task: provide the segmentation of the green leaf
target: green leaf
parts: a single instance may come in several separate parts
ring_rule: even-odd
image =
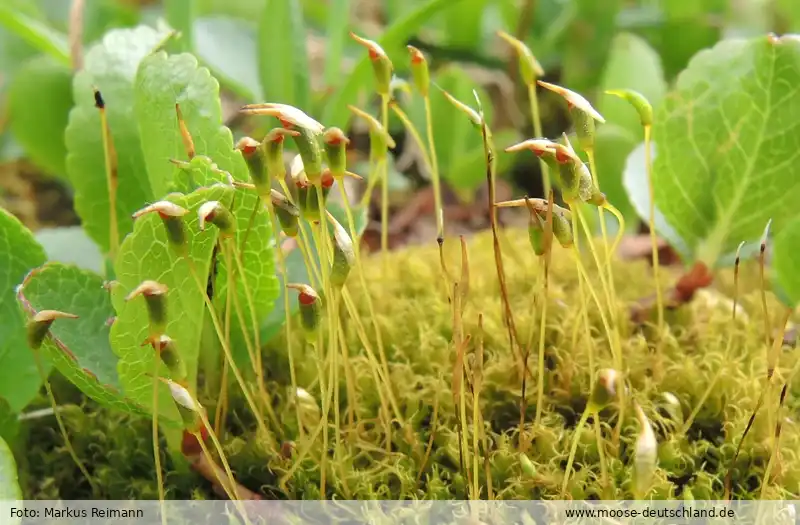
[[[347,104],[358,104],[359,93],[368,88],[370,92],[374,92],[374,82],[370,62],[365,51],[360,60],[346,81],[329,100],[326,106],[322,121],[328,127],[336,126],[346,129],[352,114],[347,108]],[[428,19],[446,8],[458,8],[461,0],[428,0],[419,5],[386,28],[385,32],[377,42],[385,49],[396,48],[404,43],[419,30]]]
[[[267,0],[262,12],[258,32],[258,69],[264,98],[269,101],[289,104],[306,111],[310,111],[310,92],[308,54],[306,47],[306,34],[301,5],[297,0]]]
[[[49,55],[64,65],[70,66],[70,54],[66,36],[53,29],[42,22],[26,14],[7,5],[2,5],[0,9],[0,24],[10,31],[18,35],[35,48]]]
[[[37,394],[41,381],[35,362],[27,344],[25,325],[25,318],[15,299],[15,289],[30,270],[44,263],[46,259],[44,251],[31,234],[13,215],[0,208],[0,396],[7,400],[15,412],[20,412]]]
[[[623,178],[623,184],[631,205],[643,222],[649,223],[650,209],[650,199],[646,168],[644,143],[642,142],[635,147],[626,160]],[[656,205],[655,212],[655,228],[658,235],[665,240],[687,261],[691,259],[691,251],[686,242],[667,221],[660,209]],[[652,143],[652,159],[656,158],[656,145]]]
[[[8,96],[8,110],[10,128],[16,139],[24,148],[28,158],[49,174],[66,176],[65,160],[67,152],[64,140],[64,135],[72,105],[72,73],[70,68],[56,61],[51,56],[41,55],[26,62],[15,74],[10,84]]]
[[[327,87],[338,85],[340,77],[342,73],[342,60],[345,44],[348,38],[348,27],[351,8],[351,0],[333,0],[327,20],[327,48],[326,52],[324,73],[325,83]]]
[[[236,249],[240,252],[242,266],[246,277],[242,278],[234,261],[235,289],[244,320],[239,318],[232,302],[233,335],[235,343],[234,351],[240,356],[245,356],[246,345],[243,338],[245,330],[252,342],[254,331],[260,328],[261,322],[275,309],[275,302],[279,295],[274,251],[275,247],[271,217],[258,196],[253,192],[239,192],[236,197],[236,204],[233,210],[237,224],[237,231],[234,238]],[[214,296],[218,311],[224,311],[229,271],[225,258],[221,253],[218,257],[219,270],[216,280],[218,293]],[[248,287],[255,314],[256,325],[254,327],[252,312],[248,305],[245,282]],[[253,370],[248,356],[244,361],[238,361],[248,365],[242,370]]]
[[[199,67],[196,58],[189,54],[168,56],[162,51],[144,59],[139,68],[135,83],[135,111],[147,173],[154,197],[160,198],[173,188],[173,181],[180,169],[170,163],[170,159],[187,160],[185,149],[179,132],[175,104],[179,103],[183,117],[195,143],[196,154],[210,157],[221,170],[227,171],[238,180],[249,180],[247,166],[240,153],[234,149],[231,131],[222,125],[222,113],[219,95],[219,84],[211,75],[208,69]]]
[[[118,370],[119,360],[112,350],[109,341],[109,323],[114,315],[109,292],[104,287],[104,280],[94,273],[59,263],[50,263],[33,270],[27,275],[18,293],[19,300],[31,316],[42,310],[51,309],[77,314],[78,319],[57,320],[51,327],[50,334],[41,348],[44,354],[64,376],[90,397],[109,407],[141,415],[145,414],[142,408],[121,394],[122,383]]]
[[[792,307],[800,306],[800,251],[798,247],[800,243],[800,216],[785,226],[774,238],[771,263],[773,284],[780,297]]]
[[[561,36],[563,53],[561,85],[592,99],[594,94],[589,91],[598,85],[602,71],[602,67],[605,63],[616,31],[616,16],[622,5],[622,0],[607,0],[600,2],[593,0],[576,0],[566,3],[576,11],[567,28]]]
[[[220,185],[207,188],[202,188],[188,195],[172,194],[165,198],[189,210],[184,220],[188,235],[187,241],[191,260],[200,282],[200,289],[191,272],[191,266],[170,247],[164,226],[157,214],[146,214],[136,221],[133,231],[123,242],[114,267],[118,283],[113,289],[112,298],[117,317],[111,331],[111,344],[120,359],[120,379],[126,394],[147,408],[152,408],[153,387],[152,380],[153,367],[152,350],[141,345],[148,335],[149,320],[145,304],[141,297],[127,302],[124,298],[144,280],[154,280],[168,287],[167,301],[168,321],[166,332],[174,340],[187,367],[190,391],[194,392],[196,380],[200,339],[205,307],[203,299],[209,274],[212,251],[219,232],[212,226],[201,232],[198,228],[198,207],[208,200],[216,200],[228,205],[233,194],[232,188]],[[166,386],[161,385],[159,403],[159,414],[174,421],[181,421]],[[169,377],[165,368],[161,375]]]
[[[193,47],[197,56],[206,64],[223,83],[241,97],[250,100],[261,100],[263,97],[257,69],[258,65],[255,30],[253,24],[233,18],[222,16],[215,16],[196,19],[193,29]]]
[[[461,4],[458,9],[449,10],[445,17],[445,40],[449,46],[456,49],[467,50],[479,49],[482,45],[483,35],[482,28],[485,10],[489,0],[462,0]]]
[[[164,14],[168,24],[175,29],[180,32],[181,36],[176,45],[178,49],[184,50],[188,49],[193,41],[193,35],[192,30],[195,5],[194,0],[164,0]]]
[[[35,237],[44,249],[47,255],[47,260],[69,264],[73,264],[81,268],[98,273],[103,273],[105,266],[105,261],[96,243],[90,239],[79,225],[70,227],[46,228],[37,230]]]
[[[4,439],[0,438],[0,502],[0,511],[5,517],[4,522],[9,525],[16,525],[21,522],[21,518],[17,517],[11,517],[11,508],[15,505],[14,502],[24,499],[22,493],[19,483],[16,462],[9,446]]]
[[[88,234],[106,253],[109,249],[109,220],[110,212],[99,111],[95,108],[92,87],[100,89],[105,100],[109,125],[117,152],[118,166],[117,216],[120,238],[132,230],[131,214],[153,198],[140,145],[139,133],[134,113],[134,95],[133,84],[139,62],[156,48],[167,34],[148,27],[116,30],[107,34],[103,41],[91,48],[85,57],[84,69],[75,76],[74,85],[75,106],[71,112],[66,132],[67,158],[67,172],[75,191],[75,207]]]
[[[772,219],[775,230],[779,231],[796,213],[796,202],[792,198],[800,188],[797,159],[800,154],[800,135],[796,129],[800,117],[800,105],[794,104],[795,88],[800,82],[800,41],[789,37],[779,38],[767,36],[755,39],[726,41],[698,54],[678,79],[676,88],[664,101],[655,118],[654,135],[659,154],[654,163],[654,184],[658,206],[695,255],[709,265],[714,265],[722,256],[734,251],[740,241],[750,241],[759,238],[768,219]]]
[[[629,103],[615,96],[600,94],[597,109],[607,119],[604,125],[598,126],[596,140],[596,156],[598,179],[602,190],[610,202],[621,211],[626,218],[634,216],[634,212],[623,187],[622,178],[626,160],[637,144],[643,140],[643,129],[637,113]],[[658,107],[667,90],[667,86],[659,57],[646,41],[635,35],[627,33],[620,33],[614,39],[601,84],[601,93],[615,89],[630,89],[638,92],[645,96],[654,108]],[[636,229],[637,223],[631,219],[629,226]]]

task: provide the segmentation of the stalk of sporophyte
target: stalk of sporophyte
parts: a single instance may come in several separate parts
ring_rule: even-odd
[[[545,73],[541,65],[526,44],[520,40],[503,31],[498,31],[497,35],[512,46],[517,55],[520,78],[527,87],[533,128],[536,137],[542,137],[543,133],[536,88],[538,79],[543,77]],[[550,195],[551,182],[548,164],[540,157],[540,167],[542,175],[544,193],[545,197]]]
[[[322,318],[322,301],[318,293],[308,285],[300,283],[290,283],[285,286],[298,291],[298,297],[301,326],[306,342],[314,347],[317,353],[316,358],[319,384],[322,397],[328,399],[328,391],[333,386],[327,383],[322,365],[325,359],[323,352],[321,324]],[[309,452],[312,445],[322,430],[323,436],[323,450],[320,468],[321,479],[320,484],[320,491],[321,497],[325,497],[326,476],[327,472],[328,428],[329,403],[324,402],[321,420],[311,437],[298,454],[295,465],[299,464]],[[295,469],[291,469],[283,479],[289,478]]]
[[[433,128],[433,123],[429,92],[430,82],[430,76],[428,63],[424,55],[419,49],[409,45],[408,48],[410,55],[411,68],[414,84],[423,99],[425,111],[426,131],[428,142],[429,165],[434,194],[437,231],[437,242],[442,243],[444,236],[443,207],[441,192],[441,185]]]
[[[624,389],[618,372],[612,369],[603,369],[599,372],[586,407],[575,429],[567,463],[565,470],[561,493],[562,499],[566,499],[569,480],[577,448],[583,428],[590,416],[599,417],[599,411],[620,398],[620,390]],[[602,449],[603,443],[598,440],[598,450]]]
[[[353,178],[357,180],[363,180],[360,176],[347,170],[347,158],[346,149],[350,142],[342,130],[336,127],[326,129],[323,135],[323,141],[329,170],[334,180],[338,184],[351,236],[356,238],[356,229],[351,207],[346,191],[344,181],[345,176]]]
[[[593,175],[592,184],[599,193],[599,184],[597,176],[597,167],[595,159],[595,121],[604,123],[605,119],[597,112],[585,98],[577,93],[562,87],[538,80],[537,84],[562,96],[567,102],[576,131],[580,147],[585,151],[589,159],[590,170]],[[609,273],[609,280],[611,275],[610,260],[612,252],[608,249],[608,238],[603,210],[607,207],[600,207],[598,214],[604,243],[606,251],[606,262]],[[624,230],[624,221],[619,226]],[[617,215],[618,221],[621,216]],[[611,286],[613,287],[613,280]]]
[[[85,466],[78,456],[72,444],[63,421],[48,378],[41,361],[39,351],[47,336],[53,323],[59,319],[77,319],[78,316],[70,313],[54,310],[41,310],[28,321],[26,328],[28,345],[32,352],[41,379],[44,384],[48,397],[67,451],[82,474],[91,487],[93,492],[96,496],[100,494],[99,489],[90,476]]]
[[[662,333],[664,326],[664,313],[663,294],[660,282],[659,271],[658,240],[655,225],[655,204],[654,187],[652,177],[652,142],[651,137],[653,118],[653,110],[651,105],[641,93],[627,89],[605,91],[608,94],[616,96],[630,103],[638,113],[644,132],[645,161],[648,184],[649,200],[649,226],[652,248],[653,267],[656,290],[658,323],[659,333]]]
[[[94,95],[95,107],[99,110],[101,125],[101,131],[105,163],[106,181],[109,200],[109,255],[112,261],[115,259],[119,246],[119,232],[116,207],[117,197],[116,198],[119,181],[118,178],[118,162],[117,155],[107,118],[105,102],[100,91],[94,87]]]
[[[347,107],[352,112],[366,121],[369,127],[370,143],[370,172],[367,189],[361,203],[361,207],[368,207],[373,189],[379,177],[381,181],[381,248],[383,255],[388,252],[388,216],[389,206],[388,183],[388,149],[394,149],[396,146],[395,142],[388,132],[388,128],[369,114],[351,105]],[[388,102],[385,109],[388,111]]]
[[[194,435],[208,461],[214,463],[213,457],[205,446],[205,439],[207,435],[212,441],[223,465],[228,478],[229,485],[219,480],[228,497],[236,504],[243,517],[247,520],[247,517],[236,493],[237,484],[223,449],[216,435],[211,428],[205,413],[205,409],[190,393],[186,388],[171,380],[158,376],[159,380],[167,385],[180,415],[186,432]]]
[[[216,311],[206,293],[198,273],[191,260],[187,259],[190,263],[190,271],[205,302],[213,324],[227,361],[244,395],[250,409],[260,417],[256,418],[259,429],[268,440],[270,435],[265,424],[244,380],[233,358],[232,353]],[[235,220],[232,214],[218,201],[207,201],[198,208],[198,226],[201,231],[205,230],[207,223],[212,224],[218,228],[222,236],[232,236],[235,231]],[[268,402],[266,406],[271,417],[275,417]],[[233,269],[229,266],[229,274]],[[228,293],[232,293],[229,287]],[[277,426],[277,417],[275,421]]]
[[[381,46],[375,42],[361,37],[351,32],[351,37],[368,50],[369,58],[372,65],[375,81],[375,89],[381,100],[380,120],[382,128],[388,132],[388,106],[391,99],[391,86],[393,74],[393,64]],[[385,161],[380,164],[381,169],[382,207],[381,234],[382,244],[382,252],[386,252],[388,248],[388,165]]]

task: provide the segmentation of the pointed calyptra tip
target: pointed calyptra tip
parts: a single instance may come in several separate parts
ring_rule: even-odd
[[[240,112],[247,114],[271,116],[276,117],[284,123],[306,129],[316,133],[320,133],[324,130],[324,126],[299,109],[291,105],[276,103],[260,103],[246,105],[241,108]]]
[[[411,45],[407,45],[407,48],[410,54],[412,64],[419,64],[424,63],[427,61],[424,54],[417,48]]]
[[[394,140],[388,132],[376,118],[364,111],[352,105],[347,105],[348,109],[353,113],[366,121],[369,127],[371,132],[375,133],[381,137],[385,141],[388,148],[393,149],[397,146]]]
[[[167,217],[181,217],[187,214],[188,210],[174,203],[167,201],[158,201],[135,212],[132,216],[135,220],[136,219],[146,214],[155,212],[159,214],[162,218]]]
[[[642,496],[649,491],[658,460],[658,444],[655,434],[649,421],[641,407],[636,403],[634,403],[636,412],[640,425],[640,432],[635,444],[634,459],[634,479],[637,495]]]
[[[519,62],[519,67],[521,75],[526,84],[533,85],[536,79],[542,77],[545,73],[541,65],[535,57],[530,49],[524,42],[501,30],[496,34],[507,43],[512,46],[517,54]]]
[[[234,230],[234,219],[231,213],[218,201],[207,201],[198,208],[198,226],[200,231],[204,231],[207,223],[213,224],[219,228],[220,232],[224,234],[231,234]]]
[[[769,239],[771,228],[772,223],[772,219],[770,218],[767,223],[763,232],[760,242],[760,250],[763,254],[765,252],[767,243]]]
[[[310,305],[315,303],[319,298],[319,296],[315,290],[310,286],[306,284],[298,283],[290,283],[285,286],[288,288],[296,290],[299,292],[298,301],[303,305]]]
[[[323,134],[323,140],[326,144],[331,145],[342,145],[340,144],[348,145],[350,141],[345,134],[340,128],[336,127],[332,127],[325,130]]]
[[[138,296],[141,295],[149,297],[152,296],[163,295],[168,292],[168,288],[166,285],[150,280],[145,280],[126,296],[125,300],[129,301]]]
[[[589,404],[593,406],[594,411],[598,411],[605,407],[618,398],[619,394],[618,384],[620,380],[619,374],[616,370],[607,368],[599,370],[596,383],[589,400]]]
[[[282,143],[287,136],[296,137],[300,135],[300,133],[294,130],[283,128],[274,128],[266,134],[264,138],[264,142],[271,143]]]
[[[221,205],[218,201],[207,201],[198,209],[198,213],[199,221],[198,225],[200,230],[203,231],[205,230],[205,223],[213,221],[214,215],[215,213]]]
[[[192,412],[201,413],[202,407],[191,395],[187,389],[176,382],[165,378],[159,377],[159,379],[169,387],[171,396],[176,403],[182,407]]]
[[[367,39],[360,36],[351,31],[350,33],[350,37],[357,42],[368,49],[370,59],[374,61],[380,59],[388,59],[388,56],[382,48],[378,43],[372,40]]]
[[[51,323],[57,319],[76,319],[80,317],[76,315],[69,313],[56,310],[42,310],[37,313],[33,316],[32,320],[37,323]]]
[[[587,114],[596,120],[602,123],[605,123],[605,119],[594,109],[587,99],[575,92],[560,86],[539,80],[536,82],[541,86],[562,96],[567,102],[569,106],[574,107]]]
[[[614,90],[607,90],[605,93],[622,99],[632,105],[639,115],[642,126],[646,127],[652,125],[653,121],[653,108],[645,96],[638,92],[630,89],[618,89]]]
[[[525,150],[529,150],[538,156],[540,156],[546,153],[556,154],[556,143],[553,142],[547,139],[528,139],[524,141],[506,148],[505,152],[517,152]]]
[[[480,127],[483,122],[481,115],[471,107],[461,102],[448,92],[440,88],[439,88],[447,99],[459,110],[466,115],[475,126]]]

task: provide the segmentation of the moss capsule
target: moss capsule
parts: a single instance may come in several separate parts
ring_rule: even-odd
[[[42,310],[33,316],[27,323],[26,329],[27,335],[27,341],[30,348],[34,350],[39,349],[48,333],[51,326],[56,319],[76,319],[79,317],[73,314],[55,310]]]
[[[316,345],[322,317],[321,304],[321,299],[315,290],[307,284],[286,284],[287,288],[298,290],[298,297],[301,320],[301,326],[307,342]]]

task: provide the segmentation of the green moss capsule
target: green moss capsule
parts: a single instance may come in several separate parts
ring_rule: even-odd
[[[33,316],[28,322],[26,328],[28,345],[31,349],[36,350],[40,348],[44,341],[48,333],[51,326],[56,319],[76,319],[79,317],[73,314],[54,310],[42,310]]]
[[[330,214],[327,215],[333,228],[333,235],[334,239],[333,248],[333,257],[332,266],[330,274],[330,281],[333,286],[340,289],[345,283],[351,270],[355,264],[355,256],[353,242],[351,238],[339,222]]]
[[[293,204],[282,194],[276,190],[271,190],[271,201],[279,222],[284,233],[289,237],[296,237],[299,233],[299,220],[300,212],[298,208]]]
[[[345,176],[347,163],[346,152],[349,140],[340,128],[334,127],[326,130],[323,135],[323,139],[327,160],[328,166],[335,179],[340,180]]]
[[[393,64],[381,46],[375,42],[361,37],[351,32],[350,35],[355,41],[367,48],[372,66],[376,84],[376,91],[379,95],[388,97],[391,93],[391,84],[393,73]]]
[[[630,89],[619,89],[615,90],[608,90],[604,93],[619,97],[631,104],[638,114],[643,127],[651,126],[653,122],[653,108],[645,96],[638,92]]]
[[[409,45],[407,48],[411,56],[410,65],[414,85],[423,97],[429,97],[430,76],[428,62],[424,55],[420,50],[413,46]]]
[[[207,201],[198,208],[198,226],[201,231],[205,231],[206,223],[211,223],[217,227],[222,235],[233,235],[235,232],[235,220],[231,212],[218,201]]]
[[[273,180],[283,180],[286,175],[286,171],[284,159],[284,146],[286,137],[296,137],[300,134],[298,131],[282,128],[274,128],[266,135],[262,141],[261,146],[263,152],[267,173],[271,182]]]
[[[173,380],[181,384],[185,385],[188,379],[186,367],[173,340],[168,335],[161,335],[159,339],[153,344],[154,349],[158,352],[161,360],[168,369]]]
[[[250,137],[243,137],[237,143],[235,149],[240,151],[248,167],[249,175],[259,194],[262,195],[269,188],[270,182],[269,176],[267,169],[264,152],[260,143]]]
[[[497,35],[513,47],[518,57],[518,65],[521,78],[526,85],[534,85],[537,79],[543,77],[545,72],[540,64],[526,44],[520,40],[503,31],[498,31]]]
[[[304,128],[298,128],[298,134],[293,137],[295,144],[302,159],[305,173],[309,180],[314,184],[319,183],[322,172],[322,151],[319,142],[319,133],[314,132]]]
[[[356,115],[367,122],[369,128],[370,144],[370,156],[375,160],[382,160],[386,158],[386,153],[388,149],[395,149],[396,143],[387,130],[385,130],[380,122],[372,116],[356,107],[349,104],[348,109]]]
[[[204,408],[193,397],[186,388],[175,381],[159,377],[159,379],[169,387],[170,393],[174,401],[184,425],[185,430],[193,434],[201,432],[204,427],[202,416]]]
[[[589,410],[595,414],[619,398],[619,384],[620,380],[618,371],[611,369],[601,369],[598,373],[597,379],[589,400]]]
[[[188,238],[185,223],[183,217],[189,211],[178,205],[168,201],[159,201],[150,205],[135,212],[132,217],[136,219],[148,213],[157,213],[161,219],[166,230],[169,243],[175,251],[183,255],[185,254],[188,248]]]
[[[144,297],[148,313],[149,323],[149,341],[158,341],[165,331],[168,319],[167,300],[167,294],[168,290],[167,286],[152,280],[147,280],[142,282],[139,286],[129,293],[125,300],[129,301],[141,295]]]
[[[321,299],[315,290],[307,284],[290,284],[285,285],[289,288],[297,290],[299,293],[298,298],[301,321],[301,325],[306,341],[316,345],[322,317],[321,303]]]

